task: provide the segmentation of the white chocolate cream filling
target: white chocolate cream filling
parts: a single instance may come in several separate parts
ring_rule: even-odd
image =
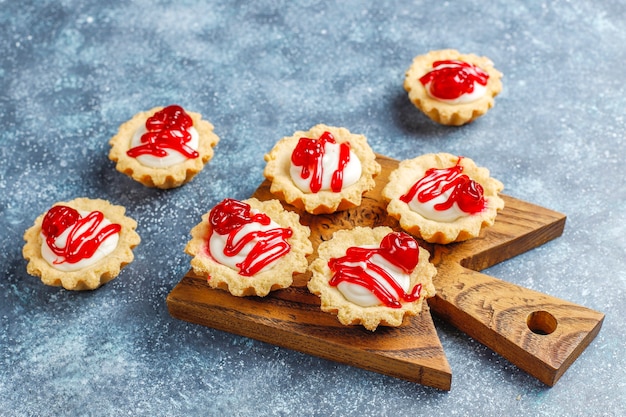
[[[438,204],[445,203],[449,198],[454,189],[452,189],[426,202],[422,203],[417,200],[417,198],[413,198],[408,204],[411,210],[419,214],[427,219],[439,222],[452,222],[464,216],[468,216],[468,213],[463,212],[458,206],[456,202],[453,203],[451,207],[446,210],[437,210],[434,206]]]
[[[370,290],[360,285],[345,281],[341,281],[336,287],[346,299],[351,302],[362,307],[369,307],[383,304]],[[376,253],[370,258],[370,262],[384,269],[404,291],[404,293],[409,292],[410,280],[410,275],[406,273]],[[364,269],[366,273],[371,276],[392,294],[395,294],[395,291],[386,279],[373,270],[369,268],[366,262],[354,262],[347,265],[357,265]],[[401,299],[402,294],[397,294],[397,300]],[[376,246],[364,246],[364,248],[373,248]]]
[[[438,101],[450,104],[463,104],[473,102],[482,98],[485,94],[487,90],[487,86],[476,82],[473,83],[474,87],[472,93],[465,93],[458,97],[454,99],[444,99],[431,94],[431,82],[429,82],[424,86],[429,97]]]
[[[333,174],[339,168],[340,148],[340,143],[325,143],[324,152],[322,159],[322,184],[320,190],[325,191],[332,190],[331,185]],[[347,187],[357,182],[361,176],[362,172],[362,168],[361,163],[357,155],[350,149],[349,160],[343,171],[343,183],[342,188]],[[290,176],[295,185],[302,191],[306,193],[312,193],[310,185],[313,175],[312,171],[308,178],[302,178],[301,174],[302,170],[302,166],[296,166],[291,162],[290,171]]]
[[[266,231],[282,227],[272,220],[268,225],[263,225],[257,222],[252,222],[245,225],[241,228],[229,234],[221,235],[215,232],[212,233],[209,240],[209,250],[212,257],[220,264],[227,266],[236,271],[240,269],[237,265],[243,262],[248,256],[258,241],[258,239],[253,239],[244,246],[241,251],[233,256],[227,256],[224,252],[228,238],[234,233],[232,237],[232,244],[237,245],[247,234],[259,231]],[[259,272],[270,270],[280,259],[280,257],[262,268]],[[251,210],[252,215],[259,213],[257,210]]]
[[[188,158],[176,150],[170,148],[166,149],[167,155],[163,157],[159,157],[148,154],[139,155],[136,158],[142,165],[153,168],[167,168],[174,165],[185,162]],[[143,145],[140,138],[147,132],[145,125],[141,125],[136,131],[131,140],[130,149]],[[191,134],[191,140],[185,144],[197,152],[199,145],[199,135],[196,129],[192,126],[186,130]]]
[[[105,239],[96,250],[92,257],[83,259],[75,263],[66,262],[63,257],[58,257],[50,248],[46,242],[46,238],[43,234],[41,235],[42,241],[41,252],[42,256],[50,266],[58,270],[66,272],[76,271],[91,266],[110,254],[114,251],[117,246],[119,239],[119,233],[114,233]],[[62,248],[66,246],[68,237],[73,228],[69,227],[55,240],[55,244],[58,248]],[[101,230],[111,224],[105,217],[98,227],[94,231],[86,237],[91,238],[96,236]],[[75,235],[83,235],[92,224],[88,223],[79,228]],[[86,211],[79,211],[81,218],[86,216],[90,213]]]

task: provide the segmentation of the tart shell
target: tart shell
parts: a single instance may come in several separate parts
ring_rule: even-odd
[[[380,326],[399,327],[407,316],[419,315],[422,310],[424,300],[435,295],[435,288],[431,280],[437,273],[435,266],[429,262],[429,253],[425,248],[419,247],[419,262],[410,275],[410,288],[421,282],[422,286],[419,299],[412,302],[402,302],[401,308],[392,308],[385,306],[362,307],[347,300],[339,290],[329,284],[332,274],[328,263],[331,258],[338,258],[344,256],[348,248],[356,246],[374,245],[378,246],[384,237],[394,230],[385,226],[373,228],[359,226],[351,230],[340,230],[334,233],[331,239],[320,244],[318,248],[318,258],[312,262],[309,268],[312,273],[312,277],[308,283],[308,290],[320,297],[322,311],[337,315],[338,320],[344,325],[360,325],[373,332]]]
[[[374,178],[380,173],[381,167],[376,161],[376,156],[368,144],[365,136],[350,133],[347,129],[319,124],[305,132],[301,131],[295,132],[293,136],[282,138],[265,157],[266,165],[264,172],[264,176],[271,181],[270,192],[278,198],[300,209],[312,214],[326,214],[349,209],[360,205],[364,193],[374,188],[375,184]],[[362,173],[360,178],[356,183],[344,188],[338,193],[323,190],[316,193],[305,193],[294,184],[290,176],[291,155],[301,137],[318,138],[326,131],[330,132],[334,137],[337,143],[349,143],[352,151],[357,155],[361,162],[362,168]]]
[[[300,224],[298,213],[286,211],[278,200],[259,201],[255,197],[242,201],[250,205],[254,209],[264,213],[283,228],[291,228],[293,235],[287,240],[290,245],[290,250],[268,270],[260,272],[252,276],[243,276],[233,269],[214,260],[208,249],[208,240],[211,234],[211,226],[208,220],[210,211],[202,215],[202,221],[191,230],[192,239],[187,244],[185,252],[193,257],[191,261],[191,267],[196,275],[207,277],[210,287],[227,291],[236,296],[265,296],[271,291],[289,287],[293,281],[293,275],[305,272],[308,265],[307,256],[313,252],[312,245],[309,239],[311,229]]]
[[[79,198],[68,202],[60,202],[53,205],[64,205],[82,211],[99,211],[103,213],[106,219],[113,223],[121,225],[118,244],[114,251],[91,266],[75,271],[67,272],[58,270],[53,267],[42,257],[41,248],[43,241],[41,232],[43,220],[47,212],[41,215],[35,220],[34,225],[25,232],[24,237],[26,243],[23,249],[23,256],[28,261],[27,272],[32,275],[40,277],[44,284],[52,286],[61,286],[68,290],[93,290],[118,276],[122,268],[134,260],[132,249],[140,243],[140,237],[135,231],[137,225],[136,221],[124,215],[126,209],[122,206],[114,205],[105,200],[97,199]]]
[[[413,159],[401,161],[397,169],[389,175],[389,180],[382,192],[382,197],[387,203],[387,213],[398,220],[402,229],[411,234],[428,242],[446,244],[465,240],[479,236],[481,228],[493,225],[498,211],[502,210],[504,206],[504,200],[497,195],[503,188],[503,183],[491,177],[487,168],[477,166],[471,159],[463,157],[459,163],[459,157],[448,153],[438,153],[436,154],[426,154]],[[428,219],[412,210],[409,205],[399,199],[431,168],[447,168],[457,165],[457,162],[463,167],[463,172],[483,187],[486,208],[479,213],[462,217],[452,222],[441,222]]]
[[[411,102],[432,120],[440,124],[458,126],[466,124],[485,114],[494,104],[494,97],[498,95],[502,88],[501,78],[502,74],[494,68],[493,62],[488,57],[482,57],[472,54],[463,54],[453,49],[447,49],[434,51],[415,57],[405,76],[404,87],[408,94]],[[455,104],[443,102],[431,97],[419,79],[432,70],[432,63],[442,60],[460,60],[477,66],[489,74],[485,94],[480,98],[472,102]]]
[[[181,163],[164,168],[155,168],[143,165],[135,158],[128,156],[127,152],[130,148],[132,138],[136,131],[145,124],[146,120],[157,112],[163,109],[163,107],[156,107],[148,111],[137,113],[132,119],[122,124],[117,133],[110,141],[111,149],[109,153],[109,158],[116,163],[116,169],[148,187],[154,187],[162,189],[169,189],[178,187],[188,182],[203,169],[205,164],[211,160],[214,154],[213,148],[218,144],[219,138],[214,132],[214,127],[210,122],[203,120],[201,114],[187,111],[185,112],[193,119],[193,126],[199,134],[198,157],[189,159]]]

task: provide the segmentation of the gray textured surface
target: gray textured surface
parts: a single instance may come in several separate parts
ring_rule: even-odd
[[[626,6],[620,0],[527,2],[523,1],[462,2],[391,1],[330,3],[319,1],[274,2],[126,1],[0,1],[0,393],[0,416],[86,415],[322,415],[569,416],[626,414],[624,307],[626,280],[625,138]],[[569,215],[563,237],[488,270],[489,274],[606,313],[601,334],[551,389],[437,318],[436,325],[453,372],[452,390],[447,393],[173,319],[168,314],[164,299],[188,269],[189,258],[182,252],[190,229],[213,204],[226,197],[247,198],[262,180],[263,156],[279,138],[321,122],[365,134],[375,151],[399,159],[428,152],[446,151],[471,157],[505,184],[505,193]],[[42,285],[37,278],[27,275],[21,253],[23,233],[52,203],[80,197],[104,198],[127,207],[144,242],[135,250],[136,258],[117,279],[94,292],[75,293]],[[192,183],[167,192],[148,189],[116,172],[108,157],[108,141],[120,124],[139,111],[176,102],[212,121],[221,140],[214,159]],[[403,75],[414,55],[449,47],[490,57],[504,76],[504,89],[492,111],[468,127],[448,128],[432,124],[411,105],[402,87]]]

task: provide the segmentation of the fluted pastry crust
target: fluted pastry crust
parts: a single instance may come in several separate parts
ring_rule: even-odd
[[[322,311],[336,314],[339,321],[344,325],[361,325],[369,330],[374,331],[380,326],[396,327],[401,325],[405,317],[419,314],[422,310],[424,300],[435,295],[435,288],[431,280],[436,274],[436,268],[429,261],[429,253],[425,248],[419,247],[419,262],[410,275],[410,288],[421,283],[422,287],[419,298],[411,302],[402,302],[401,308],[392,308],[384,305],[365,307],[355,304],[347,300],[337,288],[329,284],[332,272],[328,264],[331,258],[339,258],[345,255],[348,248],[358,246],[379,245],[385,236],[392,232],[391,228],[385,226],[373,228],[359,226],[351,230],[338,230],[330,240],[321,243],[318,248],[318,258],[312,262],[309,268],[313,274],[308,284],[308,290],[320,297]]]
[[[381,167],[376,161],[376,156],[368,144],[365,136],[350,133],[347,129],[340,127],[334,127],[318,124],[306,132],[298,131],[292,136],[281,139],[265,157],[266,165],[264,172],[264,176],[271,181],[270,191],[278,198],[300,209],[312,214],[327,214],[352,208],[360,205],[364,193],[374,188],[375,184],[374,178],[380,173]],[[351,150],[357,155],[360,160],[362,168],[362,175],[356,183],[343,188],[341,192],[323,191],[316,193],[306,193],[299,189],[293,182],[289,173],[292,154],[300,138],[318,138],[326,131],[330,132],[334,137],[337,143],[350,143]]]
[[[210,211],[202,216],[202,221],[191,230],[192,239],[186,244],[185,252],[192,256],[191,265],[195,274],[207,277],[209,286],[227,291],[236,296],[266,296],[270,291],[289,287],[293,281],[293,275],[305,272],[308,265],[307,256],[313,252],[312,245],[309,239],[311,229],[300,224],[298,213],[286,211],[278,200],[259,201],[256,197],[241,201],[267,215],[282,228],[289,228],[293,231],[293,235],[287,239],[291,249],[269,269],[258,273],[252,276],[243,276],[233,269],[216,261],[210,254],[208,247],[208,240],[211,235],[211,225],[208,220]]]
[[[137,225],[136,221],[124,215],[126,209],[122,206],[114,205],[105,200],[99,199],[78,198],[68,202],[57,202],[54,206],[64,205],[80,211],[99,211],[103,213],[105,218],[112,223],[121,225],[118,243],[114,251],[94,264],[76,271],[62,271],[54,268],[43,258],[41,248],[43,243],[42,232],[42,223],[47,211],[35,219],[34,225],[25,232],[24,237],[26,243],[23,249],[23,256],[28,261],[27,272],[34,276],[39,276],[44,284],[54,286],[61,286],[69,290],[93,290],[118,276],[122,268],[134,260],[132,249],[140,243],[140,237],[135,231]]]
[[[472,54],[464,54],[452,49],[432,51],[426,54],[415,57],[410,67],[406,72],[404,87],[407,92],[412,103],[434,121],[441,124],[458,126],[469,123],[487,112],[494,104],[494,97],[499,94],[502,88],[501,78],[502,74],[494,68],[493,62],[488,57],[482,57]],[[472,64],[480,68],[490,75],[486,87],[486,93],[480,98],[471,102],[454,104],[441,101],[431,97],[428,93],[424,85],[420,82],[420,78],[432,70],[432,63],[442,60],[458,60]]]
[[[214,126],[209,122],[203,119],[199,113],[185,111],[193,121],[193,126],[199,134],[198,152],[199,156],[195,158],[190,158],[181,163],[167,167],[157,168],[144,165],[135,158],[126,154],[131,146],[131,141],[136,131],[146,123],[147,119],[164,107],[156,107],[144,112],[138,113],[131,119],[120,126],[118,132],[110,141],[111,149],[109,153],[109,158],[116,163],[116,169],[148,187],[154,187],[162,189],[169,189],[178,187],[186,183],[199,173],[212,158],[214,154],[213,148],[218,144],[219,138],[214,132]]]
[[[488,168],[479,167],[470,159],[464,156],[459,162],[459,157],[448,153],[438,153],[436,154],[427,154],[411,159],[401,161],[397,169],[390,174],[388,182],[382,192],[382,197],[387,203],[387,210],[388,214],[399,220],[401,227],[409,233],[428,242],[444,244],[461,241],[479,236],[481,228],[493,225],[498,211],[502,210],[504,206],[504,200],[497,195],[503,188],[503,183],[491,177]],[[487,207],[481,212],[461,217],[453,222],[442,222],[429,219],[414,211],[408,205],[400,199],[415,183],[423,177],[429,168],[449,168],[458,164],[463,167],[463,173],[482,186]]]

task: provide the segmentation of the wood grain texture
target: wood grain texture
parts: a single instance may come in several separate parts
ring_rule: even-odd
[[[596,311],[464,268],[459,265],[446,264],[444,259],[438,259],[436,263],[441,273],[435,284],[439,294],[428,302],[434,312],[459,329],[498,353],[517,366],[549,386],[553,386],[599,332],[604,316]]]
[[[566,217],[559,213],[504,195],[506,205],[493,226],[482,231],[480,236],[469,241],[448,245],[436,245],[420,242],[431,254],[431,260],[439,271],[434,281],[438,294],[429,301],[429,306],[437,314],[546,384],[553,385],[593,339],[600,329],[604,317],[601,313],[476,272],[538,246],[562,234]],[[295,276],[292,288],[273,292],[265,298],[254,297],[238,298],[223,291],[210,289],[205,279],[189,272],[166,298],[170,314],[177,318],[252,338],[309,354],[445,390],[451,389],[451,371],[427,306],[420,316],[408,318],[399,328],[381,328],[372,333],[359,326],[351,327],[342,326],[333,315],[321,312],[318,298],[307,291],[308,273]],[[398,161],[379,155],[378,160],[382,167],[375,189],[365,194],[361,206],[344,212],[316,216],[301,212],[290,206],[285,208],[300,213],[302,223],[310,227],[314,252],[309,259],[317,258],[316,249],[320,242],[330,239],[334,231],[359,225],[373,227],[385,225],[400,231],[397,221],[387,216],[380,194],[390,172],[397,167]],[[273,198],[267,180],[260,185],[253,196],[262,200]]]

